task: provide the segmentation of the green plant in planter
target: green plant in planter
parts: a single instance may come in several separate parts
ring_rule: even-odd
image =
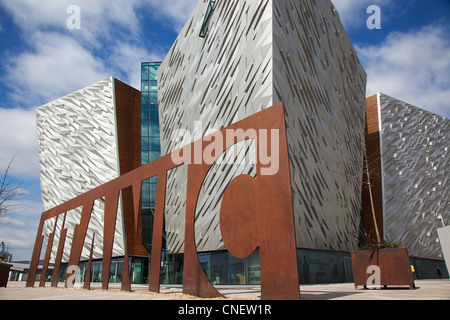
[[[399,248],[401,245],[401,243],[400,242],[381,242],[377,243],[373,243],[362,245],[358,247],[358,250],[362,251],[363,250],[385,249]]]

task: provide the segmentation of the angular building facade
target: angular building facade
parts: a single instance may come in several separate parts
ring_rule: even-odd
[[[403,247],[407,248],[410,256],[424,259],[443,260],[442,250],[438,238],[437,229],[449,224],[450,216],[450,196],[449,192],[450,162],[448,155],[450,145],[448,140],[450,131],[450,120],[399,100],[380,93],[367,99],[367,118],[366,139],[368,164],[371,180],[374,209],[380,236],[383,240],[391,242],[400,242]],[[366,187],[363,193],[364,226],[370,238],[374,239],[375,235],[370,198]]]
[[[300,283],[348,282],[352,280],[350,251],[356,249],[363,228],[373,239],[373,204],[382,239],[389,241],[401,241],[412,257],[442,260],[436,232],[439,223],[448,224],[448,144],[446,140],[449,124],[448,120],[381,94],[365,100],[366,75],[340,21],[337,11],[329,0],[265,0],[259,1],[229,0],[199,0],[197,6],[162,63],[141,63],[141,93],[112,77],[37,108],[37,116],[42,194],[44,208],[33,254],[33,267],[36,272],[44,238],[46,245],[43,271],[55,262],[52,286],[65,279],[64,264],[79,265],[85,284],[101,281],[104,289],[111,282],[122,282],[122,290],[131,290],[130,283],[149,283],[149,289],[157,291],[160,283],[188,283],[199,286],[199,274],[213,284],[262,284],[261,257],[268,251],[292,258],[286,265],[295,265],[295,252]],[[262,165],[281,180],[277,191],[289,196],[289,220],[290,250],[287,256],[284,244],[273,250],[272,243],[264,249],[260,246],[244,259],[235,258],[228,250],[222,237],[244,226],[253,232],[252,225],[241,220],[221,230],[222,203],[234,202],[223,199],[236,176],[247,175],[256,179],[261,166],[261,133],[242,139],[224,151],[192,187],[192,175],[197,179],[196,163],[174,161],[173,155],[188,150],[194,151],[191,159],[204,156],[195,152],[213,132],[248,121],[256,126],[267,121],[277,106],[277,126],[283,146],[283,153],[272,142]],[[363,175],[364,163],[368,164],[373,202],[368,202],[367,184]],[[269,220],[287,213],[281,210],[265,216]],[[188,189],[188,167],[191,183]]]
[[[114,78],[109,78],[37,108],[37,119],[40,171],[43,206],[45,212],[140,166],[140,92]],[[130,232],[124,232],[133,224],[132,215],[124,216],[125,212],[132,212],[131,192],[123,190],[118,210],[112,257],[124,257],[126,242],[131,255],[147,255],[141,243],[140,237]],[[59,244],[59,236],[63,229],[67,229],[61,263],[68,263],[75,228],[80,223],[81,207],[45,221],[44,230],[47,245],[51,246],[50,255],[51,264],[55,261]],[[105,199],[101,198],[95,201],[82,251],[81,259],[85,261],[89,258],[93,242],[92,259],[102,259]],[[56,235],[49,241],[51,233]]]
[[[201,0],[158,70],[159,104],[162,154],[167,154],[215,130],[222,128],[280,102],[284,102],[295,225],[296,243],[298,248],[339,252],[348,252],[356,248],[360,222],[362,166],[364,143],[365,99],[366,75],[340,21],[338,13],[330,1],[296,1],[282,0],[244,1],[213,1]],[[218,161],[203,182],[203,191],[198,200],[195,227],[198,252],[226,251],[220,235],[218,213],[224,188],[236,175],[247,174],[256,177],[250,155],[255,151],[251,143],[228,151],[228,161]],[[185,203],[186,185],[186,170],[177,167],[176,172],[169,173],[167,185],[166,214],[167,249],[172,254],[183,253],[184,218],[182,214]]]

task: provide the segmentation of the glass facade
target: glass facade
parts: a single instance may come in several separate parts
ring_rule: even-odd
[[[338,283],[353,282],[353,277],[350,253],[301,249],[297,249],[297,260],[300,284]],[[225,251],[202,253],[198,254],[200,263],[205,274],[212,284],[217,285],[260,285],[260,258],[258,249],[250,257],[243,259],[239,259],[234,257],[229,253]],[[182,284],[183,270],[183,254],[178,255],[166,255],[163,260],[162,273],[161,281],[165,284]]]
[[[351,254],[347,252],[327,251],[307,249],[297,249],[297,261],[299,278],[300,284],[318,284],[341,283],[349,283],[353,282],[353,274],[351,258]],[[259,250],[256,250],[252,255],[244,259],[238,259],[234,257],[229,253],[225,251],[218,251],[198,254],[199,260],[203,270],[210,282],[214,285],[260,285],[260,263]],[[183,276],[183,254],[177,255],[164,255],[161,273],[161,284],[182,284]],[[444,261],[421,259],[411,257],[411,263],[415,266],[417,279],[438,279],[437,267],[440,268],[443,278],[448,278],[449,275]]]
[[[206,276],[213,285],[233,285],[260,284],[259,267],[259,250],[256,250],[250,257],[243,259],[236,258],[226,251],[207,252],[198,254],[200,264]],[[183,284],[183,254],[170,255],[164,254],[161,272],[161,284]]]
[[[161,156],[160,139],[158,100],[157,77],[157,70],[162,62],[145,62],[141,64],[141,164],[144,165],[157,159]],[[157,177],[153,177],[142,182],[142,230],[143,244],[149,253],[151,252],[151,245],[153,224],[155,201]]]
[[[415,279],[439,279],[439,275],[437,271],[438,267],[440,269],[442,277],[448,279],[449,277],[449,270],[447,269],[445,261],[438,260],[424,259],[414,257],[410,257],[410,263],[414,266],[415,272]]]
[[[317,250],[297,249],[297,260],[300,284],[312,284],[335,283],[344,283],[353,281],[353,275],[351,258],[351,254],[346,252],[326,251]]]
[[[297,249],[297,260],[300,284],[313,284],[344,283],[353,282],[353,276],[350,253],[303,249]],[[213,285],[260,285],[260,265],[259,250],[256,250],[252,255],[244,259],[236,258],[226,251],[221,251],[202,253],[198,254],[200,263],[206,276]],[[181,285],[183,281],[183,254],[169,255],[163,252],[161,275],[161,284],[174,284]],[[444,261],[414,258],[410,257],[411,264],[415,266],[415,279],[438,279],[437,266],[441,270],[443,278],[448,278],[449,274]],[[149,257],[129,257],[131,284],[148,284],[149,266]],[[114,258],[111,263],[109,278],[109,283],[121,283],[123,266],[123,258]],[[102,260],[92,261],[91,274],[91,283],[102,283]],[[80,271],[76,277],[76,283],[84,283],[88,263],[83,261],[79,265]],[[66,277],[67,264],[61,264],[58,282],[64,282]],[[46,281],[51,281],[52,272],[48,272]]]
[[[143,284],[148,283],[148,257],[129,257],[130,273],[130,280],[132,284]],[[113,258],[111,262],[109,277],[109,283],[121,283],[122,279],[123,263],[124,263],[123,256],[118,258]],[[91,277],[90,282],[95,283],[101,283],[102,279],[103,265],[102,260],[92,261],[91,270]],[[77,273],[75,279],[76,283],[84,283],[88,265],[87,261],[78,263],[79,271]],[[61,264],[60,270],[58,278],[58,282],[65,282],[68,264]],[[51,274],[49,274],[47,281],[51,281]]]

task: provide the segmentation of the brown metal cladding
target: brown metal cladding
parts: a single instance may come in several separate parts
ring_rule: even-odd
[[[117,132],[119,158],[120,172],[121,176],[141,166],[141,93],[137,90],[118,80],[114,79],[116,110]],[[122,189],[122,204],[127,247],[129,255],[148,256],[148,253],[142,244],[141,239],[141,232],[140,221],[135,221],[133,202],[133,196],[131,188]],[[137,232],[132,232],[137,224],[138,227]]]
[[[379,118],[378,120],[378,100],[377,95],[369,97],[366,101],[366,115],[365,138],[367,158],[371,183],[371,189],[377,224],[381,238],[383,238],[383,214],[382,183],[380,147]],[[364,169],[363,180],[362,197],[363,217],[364,229],[367,235],[369,241],[377,241],[375,227],[373,219],[371,203],[369,191],[368,179],[366,173],[366,159],[364,159]]]

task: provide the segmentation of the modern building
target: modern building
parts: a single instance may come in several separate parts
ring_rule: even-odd
[[[99,186],[141,165],[141,122],[141,95],[139,91],[111,77],[51,102],[37,108],[37,119],[40,171],[43,208],[46,211]],[[119,274],[123,263],[124,247],[126,242],[130,256],[135,256],[137,261],[148,255],[141,242],[140,235],[125,231],[133,222],[131,193],[125,189],[121,195],[114,236],[113,255],[116,259],[111,270]],[[49,262],[54,263],[59,245],[59,237],[63,229],[67,229],[62,259],[63,264],[68,262],[75,228],[80,223],[81,207],[46,221],[43,229],[47,245],[51,245]],[[93,244],[92,259],[99,261],[94,263],[94,269],[100,272],[103,246],[104,212],[104,198],[99,198],[94,204],[81,257],[81,261],[87,261]],[[135,274],[136,282],[142,275]],[[126,233],[128,239],[123,239]],[[61,272],[65,271],[62,267]]]
[[[141,92],[111,77],[38,108],[37,115],[42,194],[45,212],[59,205],[58,210],[43,216],[43,233],[47,245],[42,270],[48,272],[48,264],[54,264],[62,282],[65,278],[65,268],[71,255],[77,256],[75,236],[84,240],[81,257],[82,277],[89,269],[91,281],[121,282],[125,256],[130,258],[131,283],[148,283],[156,199],[157,176],[144,178],[136,201],[136,184],[121,189],[114,234],[104,221],[114,210],[106,209],[107,198],[96,195],[86,232],[77,230],[83,213],[81,208],[62,213],[62,204],[100,186],[119,180],[125,173],[144,172],[135,169],[219,130],[282,102],[284,106],[297,261],[300,283],[352,282],[351,250],[356,249],[364,231],[374,239],[373,212],[383,241],[400,241],[407,247],[419,273],[430,275],[432,268],[443,263],[436,232],[440,222],[448,225],[448,170],[447,144],[448,120],[381,94],[365,100],[366,74],[330,0],[303,0],[222,1],[200,0],[163,62],[141,64]],[[243,174],[258,178],[255,164],[256,148],[254,141],[248,140],[235,144],[216,160],[203,181],[196,206],[194,230],[199,262],[211,284],[259,284],[261,280],[259,248],[246,259],[238,259],[228,252],[220,232],[220,207],[225,190],[234,178]],[[188,164],[166,171],[161,283],[182,284],[183,278]],[[31,271],[38,269],[41,238],[38,233]],[[369,164],[371,190],[375,211],[368,199],[367,176],[363,175],[365,162]],[[112,243],[112,261],[105,253],[104,247]],[[89,201],[85,204],[89,215]]]
[[[30,267],[30,262],[28,261],[16,261],[12,263],[11,264],[10,262],[11,266],[9,277],[9,281],[25,281],[28,279],[28,275]],[[45,276],[47,279],[51,279],[52,274],[54,270],[54,266],[53,265],[49,265]],[[38,273],[40,278],[42,276],[42,272],[43,264],[44,263],[40,262],[37,268],[38,269],[37,273]]]
[[[448,139],[450,131],[450,120],[394,98],[381,93],[367,98],[367,120],[366,135],[367,155],[370,181],[364,180],[370,183],[373,202],[370,201],[369,189],[366,184],[363,193],[363,214],[364,228],[372,241],[376,239],[376,232],[372,214],[374,211],[381,240],[389,242],[399,242],[408,250],[419,276],[436,276],[436,266],[445,271],[444,258],[437,231],[441,227],[448,225],[450,220],[450,195],[448,186],[450,181],[450,161],[448,156],[450,145]],[[374,207],[372,212],[372,202]]]
[[[360,227],[361,187],[363,165],[366,75],[340,21],[338,13],[330,1],[283,1],[279,0],[247,1],[217,1],[201,0],[184,27],[158,70],[158,88],[162,154],[167,154],[203,136],[207,133],[227,126],[282,101],[285,106],[296,240],[300,265],[304,266],[303,282],[326,282],[351,280],[351,265],[349,252],[357,247],[357,236]],[[215,283],[234,283],[228,275],[234,273],[233,279],[240,279],[238,283],[251,283],[254,274],[249,270],[259,270],[258,254],[244,261],[237,261],[227,253],[220,234],[218,214],[224,189],[233,178],[241,174],[257,175],[253,165],[246,157],[255,147],[242,145],[227,151],[229,161],[218,162],[206,177],[196,213],[195,232],[199,257],[210,280]],[[174,258],[171,270],[177,270],[184,248],[184,210],[186,190],[186,168],[180,167],[169,173],[165,217],[168,251]]]

